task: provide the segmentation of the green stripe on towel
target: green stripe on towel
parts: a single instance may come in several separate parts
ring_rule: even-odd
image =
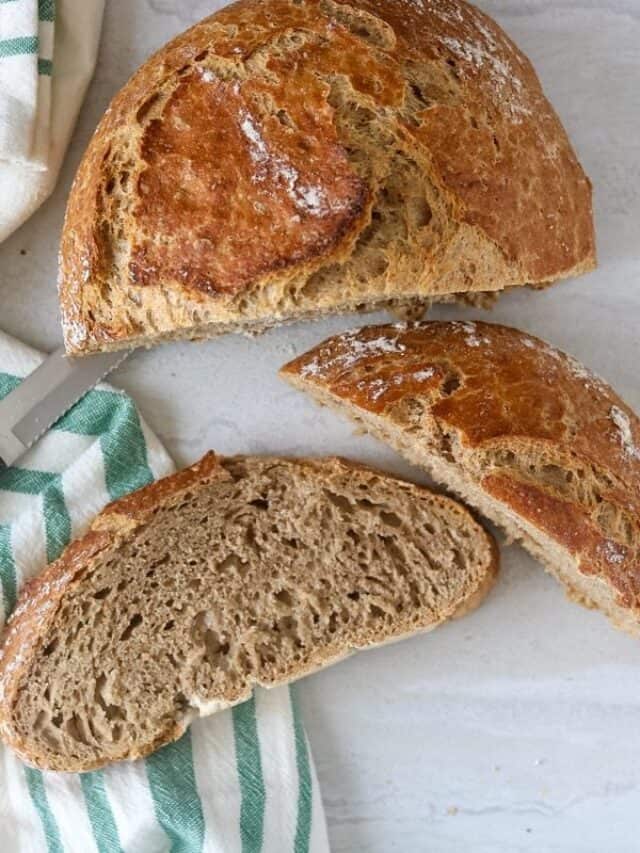
[[[21,381],[18,377],[5,373],[0,373],[0,399],[2,399],[19,385]]]
[[[42,774],[41,772],[25,765],[24,770],[27,783],[33,804],[40,818],[47,844],[48,853],[64,853],[56,821],[49,804]]]
[[[84,796],[88,814],[99,853],[124,853],[120,843],[118,831],[108,799],[105,786],[103,770],[80,774],[80,781]]]
[[[43,507],[42,508],[45,524],[46,548],[48,562],[56,560],[71,540],[71,519],[64,498],[61,475],[54,474],[51,481],[42,494]]]
[[[167,745],[146,759],[146,770],[157,820],[170,841],[170,853],[201,853],[204,843],[205,823],[194,771],[191,738],[189,729],[178,741]]]
[[[296,698],[292,689],[290,693],[293,713],[297,768],[298,772],[298,813],[294,849],[295,853],[308,853],[310,840],[312,816],[312,785],[309,754],[305,732],[301,720]]]
[[[37,54],[39,50],[39,41],[37,36],[24,36],[15,38],[0,40],[0,58],[4,58],[12,56],[20,55]]]
[[[262,850],[266,793],[263,776],[257,727],[255,699],[253,697],[248,701],[235,707],[232,711],[236,752],[236,763],[241,792],[240,831],[242,847],[242,853],[258,853]]]
[[[11,547],[11,529],[9,525],[0,525],[0,578],[2,585],[2,591],[4,607],[4,615],[6,619],[15,606],[17,593],[17,581],[15,564]]]
[[[7,469],[0,474],[0,485],[3,490],[17,493],[33,495],[40,495],[55,479],[57,475],[53,473],[49,472],[12,467]]]
[[[99,435],[104,458],[106,486],[112,500],[152,482],[153,476],[147,461],[146,444],[136,407],[130,399],[116,392],[95,390],[87,395],[81,404],[77,404],[55,424],[55,429],[85,435]]]
[[[55,21],[55,0],[38,0],[38,16],[40,21],[51,22]]]

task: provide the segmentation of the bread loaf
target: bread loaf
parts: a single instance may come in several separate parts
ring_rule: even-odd
[[[433,322],[411,325],[370,327],[332,338],[284,367],[283,376],[322,402],[339,408],[434,476],[518,540],[560,580],[573,598],[588,606],[600,608],[618,627],[640,634],[640,421],[610,387],[573,359],[536,338],[515,329],[482,323]]]
[[[491,586],[497,569],[496,544],[463,507],[452,500],[369,469],[336,459],[303,460],[251,457],[221,459],[209,454],[198,464],[112,504],[98,516],[89,532],[25,589],[6,631],[0,664],[0,731],[4,740],[31,764],[56,770],[85,771],[111,761],[142,756],[180,735],[193,717],[206,715],[248,699],[254,686],[283,684],[334,662],[354,651],[428,629],[475,606]]]
[[[70,194],[61,245],[59,286],[65,345],[74,354],[152,343],[171,337],[197,338],[234,330],[257,331],[284,321],[392,304],[398,309],[461,296],[470,301],[515,285],[547,283],[592,269],[595,259],[590,186],[528,60],[490,18],[462,0],[359,0],[352,4],[331,0],[241,0],[191,28],[150,58],[115,97],[89,145]]]

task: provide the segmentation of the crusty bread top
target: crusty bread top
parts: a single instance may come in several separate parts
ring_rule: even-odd
[[[110,761],[140,757],[179,736],[194,716],[212,713],[247,699],[255,685],[276,686],[338,660],[353,651],[429,629],[476,606],[492,585],[499,562],[495,543],[461,504],[425,489],[341,459],[221,458],[210,453],[198,464],[114,503],[99,515],[88,534],[69,549],[23,592],[4,639],[0,667],[0,731],[5,742],[37,767],[83,772]]]
[[[461,467],[470,479],[574,554],[582,571],[609,581],[619,594],[619,603],[640,611],[640,420],[608,385],[570,357],[531,335],[501,325],[465,322],[430,322],[365,328],[333,337],[282,368],[283,376],[326,401],[343,400],[354,414],[368,412],[407,435],[402,447],[415,446],[415,459],[422,448]]]
[[[415,3],[402,0],[359,0],[355,6],[332,0],[241,0],[193,27],[154,55],[116,96],[89,145],[70,195],[60,253],[60,295],[66,347],[71,353],[109,347],[203,325],[269,321],[313,310],[304,303],[303,283],[317,270],[329,271],[331,295],[316,294],[319,311],[341,308],[340,278],[357,290],[362,271],[383,275],[379,289],[367,284],[352,300],[496,289],[514,284],[543,283],[592,268],[595,258],[590,186],[528,60],[490,18],[461,0]],[[369,266],[358,256],[354,270],[333,268],[353,255],[359,245],[380,247],[379,258]],[[419,261],[417,272],[405,256],[404,242]],[[387,220],[377,210],[397,206]],[[295,280],[296,293],[282,291]]]

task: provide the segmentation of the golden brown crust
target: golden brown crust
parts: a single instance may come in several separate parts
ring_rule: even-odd
[[[348,295],[353,305],[385,298],[501,289],[516,284],[543,283],[591,269],[595,262],[590,186],[530,64],[493,21],[462,0],[413,3],[402,0],[358,0],[357,6],[331,0],[241,0],[198,24],[156,53],[115,97],[83,158],[69,200],[60,254],[60,297],[66,345],[70,352],[88,351],[172,333],[205,334],[244,324],[265,325],[310,312],[314,303],[279,292],[289,283],[345,259],[366,231],[394,151],[413,164],[444,211],[437,237],[410,238],[424,271],[417,275],[387,250],[388,276],[379,287]],[[349,143],[338,126],[335,85],[346,87],[361,117],[375,115],[382,137],[367,166],[355,164]],[[319,311],[341,310],[349,303],[338,282],[316,303]],[[270,286],[278,289],[280,303],[270,297]]]
[[[571,554],[580,572],[601,578],[615,589],[619,604],[640,614],[640,420],[607,384],[569,357],[536,338],[514,329],[485,323],[429,322],[365,328],[329,339],[281,369],[285,378],[329,398],[337,398],[402,430],[411,430],[412,441],[433,447],[435,454],[462,467],[485,492]]]

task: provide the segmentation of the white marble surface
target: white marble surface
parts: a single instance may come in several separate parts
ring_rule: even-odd
[[[503,576],[494,594],[476,614],[430,635],[356,657],[299,685],[323,789],[333,849],[337,853],[446,853],[512,851],[588,853],[629,853],[640,850],[640,647],[637,641],[612,630],[603,618],[567,602],[558,586],[517,547],[503,548]],[[541,293],[519,292],[503,299],[492,316],[540,335],[574,354],[616,385],[628,402],[640,410],[640,0],[481,0],[482,7],[497,18],[529,54],[570,133],[595,187],[600,268],[595,274]],[[391,452],[368,438],[354,436],[351,427],[279,382],[275,371],[286,359],[334,331],[353,325],[353,318],[338,319],[279,330],[254,341],[231,337],[197,345],[172,345],[134,356],[114,380],[132,392],[149,420],[180,463],[191,462],[210,446],[222,452],[342,453],[418,477]],[[99,63],[56,194],[31,221],[0,247],[0,327],[45,350],[60,343],[55,290],[56,250],[68,186],[83,148],[109,98],[150,51],[216,6],[203,0],[109,0]]]

